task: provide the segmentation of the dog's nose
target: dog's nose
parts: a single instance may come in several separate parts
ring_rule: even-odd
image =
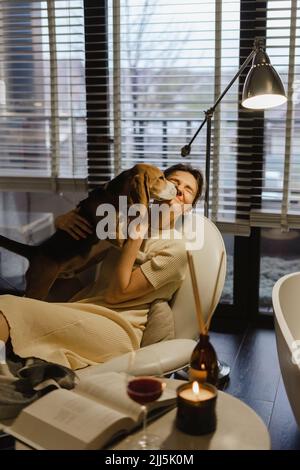
[[[177,188],[175,184],[171,182],[167,182],[169,183],[170,191],[170,192],[174,198],[177,194]]]

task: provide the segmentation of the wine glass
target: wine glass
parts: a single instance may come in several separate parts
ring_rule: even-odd
[[[131,449],[146,450],[153,450],[160,449],[161,439],[159,436],[148,433],[147,424],[148,409],[149,405],[159,399],[163,393],[164,389],[166,385],[163,379],[160,358],[156,355],[152,356],[151,375],[137,375],[142,363],[141,357],[134,350],[129,356],[128,368],[126,378],[127,379],[126,390],[127,394],[130,398],[141,406],[143,425],[142,435],[137,437],[130,437],[127,441],[127,445],[130,445]]]

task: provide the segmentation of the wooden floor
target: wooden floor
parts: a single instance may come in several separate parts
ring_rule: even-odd
[[[265,423],[269,430],[273,450],[300,450],[300,433],[287,398],[280,372],[277,354],[275,335],[274,330],[248,327],[244,333],[226,333],[210,332],[210,339],[217,352],[219,359],[228,363],[231,367],[230,381],[224,390],[240,399],[253,408]]]

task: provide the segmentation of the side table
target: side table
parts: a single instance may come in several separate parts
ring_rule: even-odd
[[[176,409],[174,409],[148,425],[149,433],[156,434],[162,438],[162,449],[167,450],[270,450],[271,446],[270,437],[267,429],[261,418],[247,405],[240,400],[226,393],[219,391],[217,402],[217,428],[214,433],[201,436],[194,436],[186,434],[178,430],[175,426]],[[130,450],[130,441],[131,435],[108,449],[117,450]],[[133,436],[143,433],[140,429]],[[178,384],[183,382],[174,380]]]

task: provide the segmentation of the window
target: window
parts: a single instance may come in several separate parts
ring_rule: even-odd
[[[149,162],[164,168],[182,160],[180,153],[181,148],[195,132],[204,117],[204,111],[210,107],[239,68],[239,30],[240,10],[239,1],[216,1],[184,2],[177,0],[168,1],[123,0],[108,2],[109,60],[111,83],[111,130],[115,141],[114,153],[117,171],[131,166],[139,161]],[[212,173],[211,178],[212,192],[211,205],[214,219],[235,222],[236,177],[238,114],[238,84],[236,82],[215,112],[213,124]],[[189,162],[203,170],[205,165],[205,150],[206,134],[204,128],[194,145]]]
[[[263,313],[273,313],[272,302],[272,290],[275,282],[283,276],[290,273],[299,271],[300,243],[300,230],[291,230],[287,232],[283,232],[279,229],[273,228],[269,229],[262,229],[261,238],[260,282],[260,290],[259,294],[260,310]]]
[[[213,122],[210,214],[223,228],[238,234],[250,234],[250,226],[294,226],[300,218],[300,177],[297,159],[297,123],[298,43],[297,39],[298,17],[297,1],[215,1],[183,2],[179,0],[123,0],[108,2],[109,57],[111,122],[110,129],[114,139],[114,162],[116,171],[143,160],[165,167],[182,160],[180,150],[194,133],[204,117],[203,111],[209,109],[240,67],[240,57],[248,57],[255,37],[266,39],[266,48],[273,65],[283,80],[289,100],[287,105],[263,113],[241,112],[239,83],[235,83],[216,110]],[[189,161],[203,170],[205,165],[205,148],[206,134],[204,128],[195,141]]]
[[[254,36],[266,38],[267,51],[287,90],[288,104],[261,114],[258,120],[251,112],[241,114],[239,82],[235,83],[215,111],[212,132],[211,198],[211,217],[224,229],[237,234],[250,234],[250,226],[297,228],[300,220],[300,175],[297,155],[298,143],[298,42],[299,14],[296,0],[247,1],[243,0],[194,1],[168,0],[60,0],[55,1],[19,0],[12,2],[7,0],[0,3],[1,49],[3,59],[0,63],[0,136],[1,189],[7,190],[84,189],[77,185],[88,177],[91,187],[139,161],[151,162],[163,168],[182,160],[180,150],[195,132],[204,117],[204,111],[210,108],[239,68],[241,59],[250,53]],[[206,133],[204,128],[195,141],[189,161],[204,170],[205,160]]]
[[[266,38],[267,50],[272,63],[282,79],[286,89],[288,100],[286,105],[266,111],[264,115],[264,135],[263,148],[264,162],[257,187],[262,189],[262,203],[260,208],[253,207],[252,220],[253,225],[265,227],[279,227],[284,230],[300,227],[300,171],[298,154],[299,142],[298,130],[299,126],[299,62],[299,9],[296,1],[284,0],[272,0],[267,2],[266,19]]]
[[[63,1],[28,1],[17,0],[13,1],[2,1],[0,5],[1,48],[0,79],[0,142],[1,188],[5,190],[42,190],[64,188],[71,188],[74,182],[78,183],[86,178],[87,172],[86,154],[87,150],[85,77],[84,20],[82,0]]]

